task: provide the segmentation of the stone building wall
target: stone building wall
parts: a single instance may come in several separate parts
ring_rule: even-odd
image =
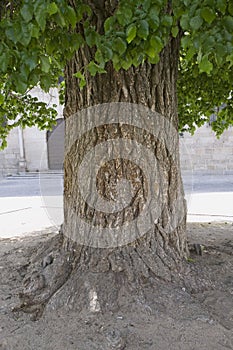
[[[16,173],[18,172],[20,155],[19,145],[18,138],[18,129],[16,128],[11,131],[9,138],[8,136],[8,146],[4,151],[0,151],[0,176],[3,176],[9,174]]]
[[[22,161],[20,154],[19,137],[18,132],[18,128],[13,129],[10,134],[8,138],[8,147],[4,150],[0,152],[0,176],[11,175],[26,172],[31,172],[44,171],[48,170],[47,154],[46,135],[46,131],[40,131],[35,127],[27,128],[22,131],[24,143],[24,147],[25,161]]]
[[[180,153],[181,167],[183,172],[189,172],[191,171],[195,173],[206,174],[233,174],[233,127],[231,127],[223,133],[218,140],[208,124],[197,130],[195,134],[192,136],[188,133],[184,133],[184,136],[180,138]]]

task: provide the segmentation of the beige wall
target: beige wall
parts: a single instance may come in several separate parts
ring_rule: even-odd
[[[24,130],[23,129],[24,139],[25,155],[27,170],[30,171],[43,171],[48,170],[47,152],[46,135],[46,131],[41,131],[36,128],[37,127],[31,127],[33,128],[28,128]]]
[[[46,131],[40,131],[35,127],[27,128],[22,131],[23,135],[24,145],[24,150],[26,163],[24,171],[43,171],[48,170],[47,155]],[[5,175],[16,174],[24,170],[20,167],[20,155],[19,140],[18,129],[16,128],[11,131],[11,132],[8,138],[8,147],[4,150],[0,152],[0,175]]]
[[[184,172],[190,172],[191,169],[194,173],[216,174],[233,174],[233,127],[231,127],[223,133],[219,140],[217,139],[214,133],[209,125],[205,125],[196,131],[196,133],[192,136],[188,133],[184,133],[184,137],[180,139],[180,151],[181,167]]]
[[[11,131],[11,132],[8,138],[8,146],[4,151],[0,151],[0,176],[17,172],[18,170],[20,155],[18,137],[18,129],[16,128]]]

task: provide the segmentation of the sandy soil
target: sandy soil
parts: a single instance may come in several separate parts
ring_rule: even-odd
[[[42,246],[56,232],[51,229],[23,238],[0,240],[0,350],[100,350],[122,349],[133,350],[169,350],[216,350],[233,349],[233,226],[229,223],[212,224],[188,224],[188,232],[191,242],[197,242],[203,245],[203,256],[193,255],[190,264],[194,264],[197,269],[204,270],[207,278],[212,280],[214,286],[201,293],[189,294],[185,288],[178,288],[171,284],[160,284],[154,298],[154,304],[150,308],[140,296],[135,302],[129,300],[111,314],[91,313],[78,313],[73,310],[62,309],[58,311],[48,310],[39,321],[32,321],[28,314],[12,312],[12,308],[18,304],[18,295],[28,264],[36,253],[38,246]]]

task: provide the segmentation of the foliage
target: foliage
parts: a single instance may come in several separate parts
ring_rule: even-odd
[[[37,125],[41,128],[50,128],[56,116],[56,112],[29,96],[31,88],[38,85],[45,91],[57,85],[58,77],[63,75],[65,65],[81,46],[87,45],[95,50],[95,58],[75,74],[81,89],[85,86],[87,73],[93,75],[105,72],[106,63],[111,61],[116,70],[123,69],[127,70],[132,65],[136,67],[147,60],[152,64],[158,63],[161,51],[171,37],[181,36],[180,66],[178,87],[180,119],[180,130],[187,129],[192,132],[206,121],[215,108],[225,103],[226,107],[219,112],[217,120],[212,125],[218,136],[224,129],[233,124],[233,108],[231,94],[232,88],[231,83],[233,60],[233,6],[231,0],[177,0],[172,2],[165,0],[145,0],[141,3],[137,0],[120,0],[114,12],[107,16],[103,27],[100,31],[92,25],[92,10],[84,1],[71,1],[76,6],[71,6],[68,0],[32,0],[10,1],[2,0],[0,7],[0,133],[3,140],[2,146],[6,145],[5,141],[7,134],[12,127],[18,125],[26,126]]]

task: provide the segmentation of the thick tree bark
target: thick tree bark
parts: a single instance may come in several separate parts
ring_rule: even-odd
[[[94,52],[86,47],[79,50],[74,57],[67,65],[65,73],[66,85],[66,102],[65,106],[66,130],[66,154],[64,166],[64,205],[65,209],[63,233],[58,244],[48,249],[47,254],[57,251],[53,258],[54,262],[43,270],[44,282],[40,288],[41,275],[30,276],[22,296],[24,309],[41,311],[48,300],[51,307],[66,304],[78,304],[92,311],[96,311],[115,308],[126,287],[137,292],[147,283],[153,285],[158,280],[172,281],[180,278],[182,263],[188,255],[186,232],[186,210],[182,182],[180,173],[176,84],[178,70],[179,38],[171,38],[161,54],[160,62],[155,66],[146,62],[137,68],[132,67],[127,71],[121,70],[117,73],[109,63],[106,74],[98,74],[94,77],[88,76],[86,86],[82,91],[74,74],[93,58]],[[114,201],[117,197],[116,185],[118,180],[124,178],[132,183],[134,198],[127,208],[127,213],[125,208],[113,214],[105,213],[94,209],[82,198],[79,188],[79,167],[88,152],[109,139],[133,140],[151,151],[158,165],[160,202],[160,214],[149,230],[141,235],[136,232],[134,239],[123,245],[102,246],[97,244],[81,244],[79,239],[82,235],[76,217],[94,225],[101,225],[106,228],[117,227],[139,216],[147,198],[147,181],[148,173],[133,162],[122,157],[119,150],[119,157],[103,164],[97,175],[96,182],[98,195],[108,201]],[[90,107],[114,102],[131,103],[148,108],[153,112],[159,113],[164,119],[159,120],[161,131],[158,137],[134,125],[114,123],[95,127],[80,137],[76,137],[78,113]],[[104,13],[99,16],[96,8],[99,29],[103,23]],[[173,151],[166,149],[168,139]],[[109,111],[105,104],[103,111]],[[35,291],[32,299],[32,285]],[[136,173],[139,180],[136,185]]]
[[[64,232],[66,236],[70,236],[69,232],[77,230],[73,216],[70,212],[74,212],[85,217],[90,216],[88,220],[93,220],[94,214],[78,194],[78,179],[79,167],[87,151],[108,139],[119,139],[130,138],[142,143],[146,147],[152,150],[163,172],[160,176],[164,194],[160,218],[150,234],[152,240],[160,241],[162,251],[169,249],[167,256],[172,255],[170,249],[180,258],[187,257],[187,248],[185,234],[185,223],[186,217],[179,207],[175,208],[173,206],[176,198],[183,196],[183,191],[180,173],[178,136],[174,132],[177,128],[178,122],[177,109],[176,86],[179,44],[179,39],[171,39],[161,55],[160,63],[156,65],[145,63],[137,68],[132,67],[127,72],[122,70],[116,73],[111,64],[108,65],[106,74],[98,75],[94,78],[89,76],[87,80],[87,86],[80,92],[77,79],[72,76],[86,63],[86,58],[91,59],[92,53],[86,48],[79,51],[66,68],[66,78],[67,84],[65,117],[72,120],[67,123],[66,133],[67,143],[69,139],[74,139],[73,133],[76,127],[76,119],[79,111],[92,106],[115,102],[127,102],[145,106],[164,116],[165,123],[170,124],[170,135],[166,135],[169,131],[166,125],[166,132],[160,134],[158,140],[146,130],[143,135],[139,128],[132,126],[120,125],[96,127],[92,133],[87,133],[72,146],[67,151],[65,163],[65,215]],[[117,169],[121,168],[121,173],[124,173],[124,166],[128,170],[128,179],[134,181],[133,175],[135,171],[132,163],[125,164],[125,160],[118,160],[118,164],[111,163],[105,166],[102,175],[107,171],[117,178]],[[104,183],[104,179],[97,179],[100,195],[110,199],[114,194],[114,186],[111,190],[108,184]],[[179,224],[165,238],[164,233],[174,219],[175,215]],[[163,137],[172,138],[173,153],[171,158],[170,150],[166,149],[166,142]],[[140,246],[138,240],[135,245]],[[101,177],[101,171],[97,176]],[[144,181],[142,176],[142,186]]]

